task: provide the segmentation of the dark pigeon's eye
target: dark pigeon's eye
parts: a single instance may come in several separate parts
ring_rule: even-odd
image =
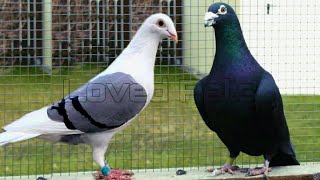
[[[161,27],[165,27],[165,24],[163,20],[159,20],[157,23],[158,26]]]
[[[226,11],[225,7],[222,7],[221,9],[221,13],[225,13],[225,9]]]
[[[221,5],[218,11],[218,14],[226,14],[227,12],[227,8],[223,5]]]

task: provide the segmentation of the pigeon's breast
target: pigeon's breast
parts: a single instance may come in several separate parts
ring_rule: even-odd
[[[215,129],[215,130],[222,140],[226,145],[226,142],[233,141],[237,138],[239,143],[240,142],[247,137],[250,137],[253,132],[247,131],[247,128],[251,126],[256,118],[255,96],[258,82],[253,79],[245,80],[241,78],[232,77],[222,78],[211,78],[207,83],[205,89],[205,99],[204,97],[206,111],[208,114],[208,118],[210,121],[208,125]]]
[[[229,76],[220,77],[212,78],[207,82],[205,89],[205,101],[209,104],[208,108],[211,108],[210,105],[213,105],[221,111],[236,111],[239,109],[248,108],[254,105],[254,100],[256,93],[259,81],[257,79],[241,78]]]
[[[259,82],[257,79],[244,78],[230,77],[228,78],[213,78],[208,81],[205,88],[205,106],[209,121],[208,126],[215,130],[219,137],[225,145],[233,147],[247,154],[255,156],[261,155],[263,152],[263,144],[264,139],[256,135],[261,133],[259,129],[256,127],[258,118],[255,101],[256,93]]]

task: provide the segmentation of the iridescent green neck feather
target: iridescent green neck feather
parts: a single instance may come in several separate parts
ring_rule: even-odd
[[[234,16],[232,21],[227,22],[223,24],[215,26],[216,47],[215,64],[225,64],[223,65],[237,64],[243,62],[247,58],[242,58],[244,57],[251,56],[251,54],[247,47],[246,43],[244,39],[240,25],[238,20],[236,16]]]

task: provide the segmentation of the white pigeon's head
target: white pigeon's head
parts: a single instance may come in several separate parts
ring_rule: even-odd
[[[169,38],[173,40],[176,43],[178,43],[178,37],[174,24],[172,20],[169,16],[166,15],[161,13],[157,13],[150,16],[146,19],[141,27],[142,28],[144,29],[144,33],[151,33],[154,35],[158,36],[160,40],[165,38]]]

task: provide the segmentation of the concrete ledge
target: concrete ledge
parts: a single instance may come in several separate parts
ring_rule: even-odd
[[[173,169],[162,169],[138,170],[133,170],[134,174],[133,179],[138,180],[193,180],[197,179],[202,180],[214,180],[218,179],[235,180],[261,180],[262,176],[249,177],[245,177],[245,173],[241,173],[240,171],[235,171],[235,175],[226,174],[215,176],[213,174],[206,172],[206,168],[186,168],[187,174],[185,175],[176,175],[176,169],[172,168]],[[294,166],[274,167],[270,173],[269,171],[269,179],[272,180],[320,180],[320,164],[308,164],[306,165]],[[79,172],[77,173],[67,173],[48,175],[42,176],[49,180],[84,180],[93,179],[92,172]],[[8,177],[0,177],[0,180],[7,179],[35,179],[40,176],[28,176]]]
[[[172,179],[183,180],[192,180],[196,179],[203,180],[214,180],[218,179],[235,180],[261,180],[263,176],[245,177],[246,173],[242,173],[239,171],[235,171],[235,175],[225,174],[214,176],[213,174],[206,172],[206,169],[200,170],[194,170],[192,169],[188,171],[186,175],[181,175],[179,176],[175,175],[175,171],[159,172],[146,172],[144,173],[140,172],[135,174],[134,177],[138,180],[146,180],[151,178],[158,180]],[[311,165],[290,166],[276,167],[272,168],[272,172],[269,172],[269,179],[272,180],[320,180],[320,164],[315,164]]]
[[[319,164],[315,165],[308,165],[292,166],[288,166],[276,167],[272,168],[272,172],[269,172],[269,179],[272,180],[314,180],[312,179],[320,180],[320,166]],[[207,179],[217,179],[238,180],[242,180],[246,179],[253,180],[261,180],[262,176],[245,177],[245,173],[240,173],[242,172],[237,171],[235,175],[226,174],[209,178],[204,178]]]

